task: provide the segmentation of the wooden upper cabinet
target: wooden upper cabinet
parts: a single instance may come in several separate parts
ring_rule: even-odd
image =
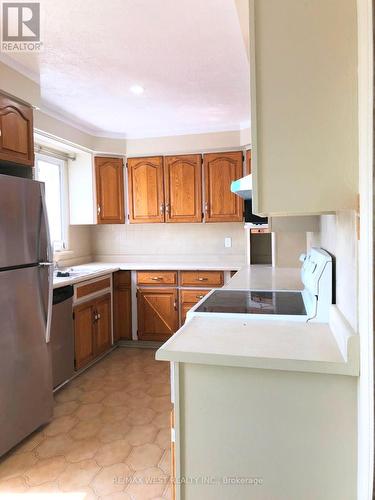
[[[31,107],[20,103],[4,95],[0,94],[0,161],[30,166],[34,166],[33,120],[33,111]]]
[[[164,192],[163,183],[163,157],[149,157],[145,158],[128,158],[128,187],[129,209],[129,221],[132,223],[153,223],[164,222],[165,218]]]
[[[202,158],[198,153],[193,155],[175,156],[168,156],[164,158],[165,201],[165,218],[166,222],[202,222],[202,200],[201,196],[202,186],[201,168]]]
[[[97,194],[97,220],[99,224],[123,224],[125,221],[124,198],[124,188],[123,161],[121,158],[95,157],[96,188]]]
[[[243,201],[236,195],[232,193],[230,189],[232,181],[243,177],[243,154],[241,150],[236,152],[218,153],[210,153],[204,155],[205,208],[205,218],[206,222],[236,222],[243,220]]]
[[[245,176],[251,174],[251,150],[246,150],[245,163]]]

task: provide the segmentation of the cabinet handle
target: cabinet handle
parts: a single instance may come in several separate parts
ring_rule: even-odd
[[[205,213],[208,213],[208,203],[206,200],[204,207]]]
[[[151,280],[159,281],[163,279],[162,277],[151,277]]]
[[[101,208],[99,204],[97,207],[97,213],[99,216],[101,212]]]
[[[164,215],[164,203],[161,203],[160,206],[160,215]]]
[[[97,313],[95,310],[93,313],[93,323],[95,323],[96,322],[98,318],[97,317]]]
[[[177,303],[175,299],[174,304],[174,310],[177,311]]]
[[[205,296],[203,295],[197,295],[196,297],[197,299],[201,299]]]
[[[203,281],[208,281],[208,278],[204,277],[198,277],[198,279],[197,277],[198,281],[202,282]]]
[[[169,216],[170,212],[170,205],[168,202],[166,205],[166,214],[168,214]]]

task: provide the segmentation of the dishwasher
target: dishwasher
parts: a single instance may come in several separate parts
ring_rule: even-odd
[[[50,344],[52,366],[53,386],[55,388],[67,381],[74,375],[74,344],[73,321],[73,286],[65,286],[60,288],[54,289],[53,296],[53,303]]]

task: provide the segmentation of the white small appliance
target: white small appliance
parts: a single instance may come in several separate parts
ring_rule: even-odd
[[[304,286],[303,290],[281,290],[229,289],[214,289],[189,311],[187,315],[188,320],[194,316],[205,316],[209,314],[221,317],[240,317],[244,319],[301,321],[328,322],[330,307],[332,303],[332,258],[326,251],[320,248],[312,248],[307,255],[303,254],[300,259],[302,263],[301,272],[301,280]]]

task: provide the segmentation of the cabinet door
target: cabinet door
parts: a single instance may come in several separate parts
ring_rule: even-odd
[[[201,169],[202,157],[198,153],[197,155],[174,156],[164,157],[165,202],[166,222],[202,222],[202,207],[201,192],[202,188],[201,175]]]
[[[19,103],[3,95],[0,95],[0,161],[10,162],[27,166],[34,166],[34,161],[33,124],[33,111],[31,107]]]
[[[132,319],[131,296],[131,290],[130,271],[119,271],[114,274],[114,294],[113,298],[114,302],[114,341],[123,340],[132,340]]]
[[[150,157],[146,158],[128,158],[128,182],[129,214],[129,221],[132,223],[153,223],[164,222],[165,207],[164,202],[163,173],[163,157]]]
[[[250,175],[251,173],[251,150],[246,150],[245,165],[245,175]]]
[[[94,303],[90,301],[74,308],[74,327],[75,349],[75,368],[80,369],[91,361],[94,357],[93,331],[94,325]]]
[[[153,289],[140,288],[137,295],[138,301],[138,338],[141,340],[148,340],[163,341],[167,339],[177,331],[178,327],[178,311],[177,290],[169,288],[151,288]]]
[[[108,294],[96,300],[95,305],[95,317],[94,340],[94,351],[96,357],[109,349],[112,343],[111,334],[111,296],[112,295]]]
[[[205,196],[205,218],[206,222],[234,222],[243,220],[243,201],[236,195],[231,192],[230,188],[233,181],[243,176],[243,154],[241,150],[237,152],[219,153],[204,154]]]
[[[125,222],[124,199],[124,191],[123,160],[120,158],[116,158],[96,157],[95,162],[97,201],[97,210],[98,214],[97,219],[99,224],[122,224]]]

